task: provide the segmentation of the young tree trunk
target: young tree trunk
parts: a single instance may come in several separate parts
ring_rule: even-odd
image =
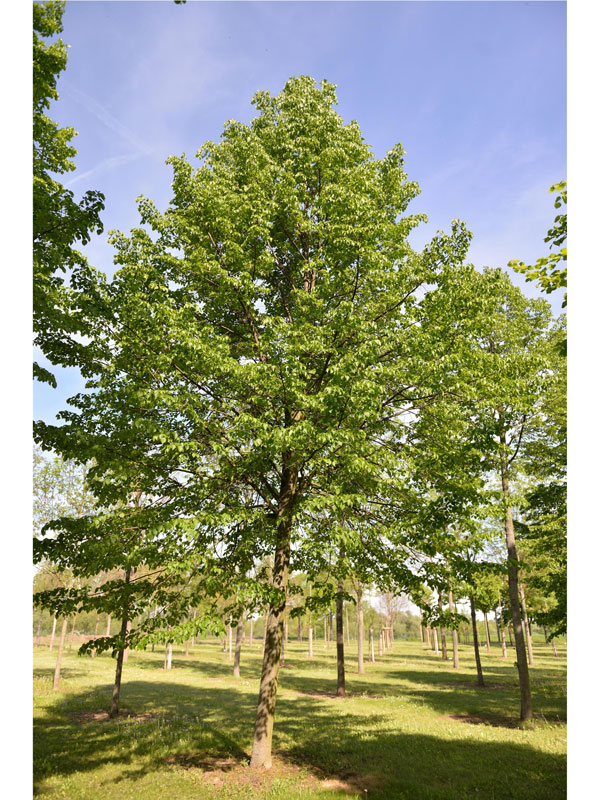
[[[130,647],[126,647],[123,654],[123,663],[126,663],[128,660]],[[127,620],[126,628],[127,634],[131,629],[131,620]]]
[[[437,629],[435,626],[433,629],[434,651],[435,656],[439,655]]]
[[[519,589],[523,618],[526,636],[526,640],[528,656],[528,661],[530,666],[534,664],[532,648],[531,631],[528,618],[523,585],[519,584]]]
[[[336,695],[344,698],[346,694],[345,685],[344,645],[343,601],[343,599],[339,593],[343,591],[342,581],[338,581],[338,596],[336,599],[336,645],[337,667],[337,680]]]
[[[424,630],[425,630],[425,646],[427,649],[431,646],[430,642],[429,629],[427,625]]]
[[[71,650],[72,646],[75,628],[76,620],[76,616],[78,615],[74,615],[70,634],[69,639],[69,650]]]
[[[422,622],[419,626],[420,638],[422,644],[424,641],[423,631],[423,627]]]
[[[494,609],[494,617],[497,630],[497,635],[498,643],[501,643],[501,638],[500,629],[499,618],[498,609]]]
[[[240,677],[240,660],[242,643],[243,625],[243,615],[240,615],[236,629],[236,634],[235,653],[233,673],[233,677]]]
[[[484,686],[484,682],[480,659],[479,646],[477,631],[475,605],[472,595],[470,598],[470,604],[472,625],[474,642],[475,660],[476,660],[477,676],[478,685],[482,687]]]
[[[380,627],[379,636],[378,656],[382,656],[384,652],[383,637],[383,631]]]
[[[286,605],[291,545],[292,514],[298,477],[297,471],[288,464],[286,456],[283,467],[279,504],[279,521],[277,527],[277,539],[272,578],[273,586],[281,592],[280,600],[271,603],[269,625],[266,632],[264,653],[250,765],[253,768],[265,767],[270,768],[272,763],[271,759],[272,737],[280,663],[284,613]]]
[[[532,720],[532,711],[531,694],[526,652],[519,605],[519,591],[518,556],[516,546],[510,501],[510,496],[506,450],[506,432],[502,426],[500,440],[502,449],[501,458],[501,473],[505,515],[505,533],[508,557],[508,573],[509,595],[513,627],[515,635],[517,662],[519,677],[521,704],[520,720],[525,721]]]
[[[487,617],[487,613],[484,613],[484,626],[486,637],[486,645],[487,653],[490,654],[491,650],[489,631],[489,629]]]
[[[96,612],[95,624],[94,633],[94,641],[97,637],[97,633],[99,625],[99,614],[100,613]],[[95,649],[91,651],[91,658],[95,657],[96,653]]]
[[[41,634],[42,621],[43,613],[43,608],[40,612],[38,620],[38,625],[36,639],[35,645],[39,645],[39,642]]]
[[[62,656],[68,623],[68,619],[66,616],[63,620],[59,644],[59,648],[57,656],[57,660],[55,669],[53,685],[53,690],[56,691],[59,689],[60,676]]]
[[[298,642],[302,642],[302,620],[301,616],[299,616],[297,622],[297,640]]]
[[[357,623],[358,665],[358,674],[365,674],[364,664],[363,648],[364,642],[364,618],[362,604],[362,586],[358,585],[356,591],[357,603],[356,607],[357,613]]]
[[[53,623],[50,641],[49,648],[50,652],[53,648],[54,641],[57,622],[57,619],[56,612],[53,616]]]
[[[369,659],[371,663],[375,662],[374,642],[373,627],[371,623],[369,626]]]
[[[106,632],[105,636],[108,637],[110,636],[111,623],[112,613],[109,613],[107,617],[107,623]]]
[[[120,648],[117,654],[117,660],[111,707],[109,714],[110,719],[118,716],[120,708],[120,692],[125,650],[124,648]],[[121,624],[120,636],[124,639],[128,631],[129,613],[129,595],[127,592],[124,599],[123,614]],[[125,571],[125,585],[129,586],[131,575],[131,567]]]
[[[254,620],[252,616],[250,619],[249,645],[249,648],[252,649],[253,645],[253,630]]]
[[[496,618],[500,634],[500,638],[502,649],[502,658],[505,659],[507,658],[507,653],[505,632],[503,616],[503,608],[501,599],[499,593],[499,606],[498,613]]]
[[[442,653],[442,660],[446,660],[448,659],[445,630],[443,626],[440,626],[440,630]],[[438,606],[440,613],[443,613],[443,604],[441,592],[438,592]]]
[[[308,644],[309,648],[308,651],[308,656],[311,660],[313,657],[313,632],[312,621],[309,621],[308,634]]]
[[[165,648],[165,653],[164,660],[163,669],[167,670],[172,668],[172,642],[167,642]]]
[[[227,638],[228,656],[228,660],[232,660],[233,655],[232,652],[233,641],[232,618],[230,614],[227,630]]]
[[[452,627],[453,653],[453,669],[459,669],[458,636],[457,628]],[[454,612],[453,597],[452,590],[449,588],[448,595],[449,610],[452,615]]]

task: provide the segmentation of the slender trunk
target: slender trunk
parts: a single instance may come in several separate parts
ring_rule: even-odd
[[[423,631],[423,627],[421,623],[419,626],[420,636],[421,643],[425,642],[424,641]]]
[[[553,652],[554,657],[558,658],[558,655],[556,647],[554,637],[551,641]]]
[[[453,669],[459,669],[458,636],[457,628],[453,627],[452,629],[453,651]],[[449,589],[448,594],[449,611],[452,615],[454,613],[453,596],[452,591],[453,590]]]
[[[37,632],[35,645],[39,645],[39,642],[41,634],[42,620],[43,614],[43,610],[42,608],[39,615]]]
[[[437,629],[435,626],[433,629],[434,651],[435,656],[439,655]]]
[[[448,659],[445,630],[443,626],[440,626],[440,630],[442,651],[442,658],[444,661]],[[443,612],[443,604],[441,592],[438,592],[438,607],[441,615]]]
[[[497,631],[497,635],[498,643],[501,643],[501,636],[500,631],[499,618],[498,609],[495,609],[494,613],[494,617]]]
[[[252,616],[250,619],[249,645],[249,648],[252,649],[253,645],[253,629],[254,621]]]
[[[55,669],[53,685],[53,690],[55,691],[59,689],[60,676],[62,656],[68,623],[68,619],[66,616],[63,620],[59,644],[59,648],[57,656],[57,660]]]
[[[232,618],[230,614],[227,630],[227,634],[228,660],[232,660],[233,654],[232,656],[233,641]]]
[[[511,624],[513,623],[509,623],[508,627],[509,639],[509,645],[511,648],[515,646],[514,645],[512,637],[512,631]]]
[[[75,628],[76,620],[76,616],[78,615],[74,615],[70,634],[69,639],[69,650],[71,650],[72,646]]]
[[[357,601],[357,624],[358,628],[357,633],[358,655],[358,674],[364,674],[365,671],[363,658],[364,632],[364,620],[362,604],[362,588],[359,584],[356,591]]]
[[[345,697],[346,693],[345,686],[344,643],[343,603],[343,599],[340,593],[344,590],[341,580],[338,583],[338,595],[336,599],[336,638],[337,672],[337,681],[336,696]]]
[[[108,637],[110,636],[111,624],[112,613],[109,613],[107,617],[107,623],[106,632],[105,636]]]
[[[109,713],[110,718],[118,717],[120,705],[120,694],[125,648],[120,648],[117,654],[117,658],[115,678],[113,689],[112,702],[111,709]],[[121,624],[120,636],[124,640],[127,634],[129,618],[129,596],[127,588],[123,603],[123,614]],[[128,587],[131,576],[131,567],[125,571],[125,586]]]
[[[426,648],[430,648],[429,628],[426,626],[424,630],[425,630],[425,646]]]
[[[487,613],[488,612],[484,613],[484,626],[486,637],[486,646],[488,655],[491,651],[489,631],[489,629],[487,617]]]
[[[302,642],[302,620],[301,616],[298,617],[297,626],[297,640],[298,642]]]
[[[378,656],[382,656],[384,651],[383,642],[383,631],[380,627],[379,636]]]
[[[522,584],[519,584],[519,590],[525,631],[529,666],[533,665],[534,663],[532,648],[531,632],[527,613],[524,590]]]
[[[308,651],[308,657],[312,659],[313,657],[313,631],[312,622],[313,621],[309,622],[308,635],[309,650]]]
[[[479,646],[477,631],[475,606],[472,595],[470,598],[470,604],[472,625],[474,642],[475,660],[476,660],[477,676],[478,685],[482,687],[484,686],[484,682],[480,659]]]
[[[271,605],[269,624],[266,632],[264,653],[250,765],[253,768],[265,767],[270,768],[272,763],[271,759],[272,737],[281,653],[283,626],[283,618],[286,606],[291,544],[292,515],[297,485],[297,471],[290,466],[286,455],[282,476],[279,504],[279,519],[277,527],[277,539],[272,578],[274,588],[281,592],[280,599]]]
[[[99,614],[100,613],[96,612],[95,626],[94,631],[94,641],[97,637],[97,635],[99,624]],[[91,656],[93,659],[96,655],[96,651],[94,648],[91,652]]]
[[[527,658],[519,604],[519,585],[518,560],[510,500],[510,493],[508,479],[508,470],[506,452],[506,434],[503,426],[501,432],[500,440],[502,449],[501,460],[501,467],[502,487],[505,505],[505,530],[508,558],[508,573],[509,595],[515,640],[520,689],[521,703],[520,720],[525,721],[532,720],[532,709],[531,694]]]
[[[349,646],[350,642],[350,628],[349,624],[348,605],[344,603],[345,615],[345,623],[346,635],[347,643]]]
[[[123,655],[123,663],[127,663],[129,656],[129,650],[130,650],[129,646],[125,648]],[[131,620],[127,619],[126,629],[126,631],[128,634],[131,629]]]
[[[500,633],[500,637],[502,649],[502,658],[505,659],[507,658],[507,653],[505,632],[503,616],[503,608],[501,599],[499,593],[499,606],[498,613],[496,618]]]
[[[240,677],[240,660],[242,643],[243,627],[243,614],[238,621],[236,631],[235,656],[234,662],[233,675],[235,677]]]
[[[50,652],[53,648],[54,641],[57,622],[57,619],[56,612],[53,616],[53,623],[50,641],[49,648]]]

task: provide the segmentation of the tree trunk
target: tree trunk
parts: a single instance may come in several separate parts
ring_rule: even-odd
[[[298,617],[297,628],[297,640],[298,642],[302,642],[302,620],[301,616]]]
[[[129,656],[129,650],[130,650],[129,646],[125,648],[123,655],[123,663],[127,663]],[[126,626],[126,632],[128,633],[131,629],[131,622],[128,618]]]
[[[108,637],[110,636],[111,624],[112,613],[109,613],[107,617],[107,625],[106,632],[105,636]]]
[[[344,604],[345,616],[345,620],[346,640],[348,645],[350,645],[350,627],[349,622],[348,607],[347,603]]]
[[[165,653],[164,660],[163,669],[167,670],[172,668],[172,642],[167,642],[165,648]]]
[[[339,593],[343,591],[342,581],[338,581],[338,596],[336,599],[336,638],[337,672],[337,682],[336,695],[344,698],[346,694],[345,687],[344,643],[343,605],[343,599]]]
[[[227,630],[227,640],[228,656],[228,660],[232,660],[233,655],[232,651],[233,647],[233,641],[232,618],[230,614]]]
[[[266,634],[262,669],[250,765],[252,768],[271,767],[272,736],[277,692],[283,628],[283,618],[286,606],[291,544],[292,515],[297,485],[297,471],[290,466],[286,455],[284,462],[279,501],[276,550],[274,560],[272,581],[274,588],[282,592],[279,601],[274,601],[271,606],[269,624]]]
[[[362,587],[359,585],[356,590],[357,604],[357,626],[358,662],[358,674],[365,674],[364,664],[363,648],[364,642],[364,618],[362,604]]]
[[[558,658],[558,654],[557,652],[554,637],[551,641],[553,652],[554,657]]]
[[[384,651],[383,640],[383,631],[380,627],[379,636],[379,641],[378,654],[379,656],[383,656]]]
[[[494,613],[494,617],[497,630],[497,635],[498,643],[501,643],[501,639],[500,630],[498,609],[495,609]]]
[[[41,634],[42,621],[43,613],[43,608],[40,612],[38,620],[38,625],[36,639],[35,645],[39,645],[39,642]]]
[[[522,611],[528,656],[528,661],[530,666],[534,664],[532,648],[531,630],[530,627],[527,612],[523,585],[519,584],[519,589]]]
[[[434,651],[435,656],[439,655],[437,629],[435,626],[433,629]]]
[[[484,686],[484,682],[480,658],[478,636],[477,631],[475,605],[472,595],[470,598],[470,604],[472,625],[474,641],[474,646],[477,674],[478,685],[482,687]]]
[[[420,636],[421,643],[425,642],[424,641],[423,631],[423,627],[421,623],[419,626]]]
[[[264,626],[263,634],[262,649],[262,653],[264,657],[264,655],[267,635],[267,631],[269,626],[270,611],[268,611],[266,616]]]
[[[458,636],[457,628],[453,627],[452,629],[453,651],[453,669],[459,669]],[[453,596],[452,591],[453,590],[449,589],[448,594],[449,610],[452,615],[454,613]]]
[[[70,634],[69,639],[69,650],[73,649],[72,648],[73,639],[75,628],[76,620],[76,616],[78,615],[74,615]]]
[[[240,677],[240,660],[242,643],[243,627],[243,615],[241,615],[237,625],[236,632],[235,657],[234,661],[233,676],[236,677]]]
[[[520,720],[525,721],[532,720],[532,711],[531,694],[526,652],[519,605],[519,591],[518,556],[516,546],[510,501],[510,493],[508,479],[508,470],[506,452],[506,434],[503,426],[500,439],[502,449],[501,460],[501,469],[502,485],[505,507],[505,530],[508,558],[508,573],[509,595],[515,640],[520,689],[521,703]]]
[[[486,645],[487,653],[490,654],[491,650],[489,631],[489,629],[487,617],[487,613],[488,612],[484,613],[484,626],[486,637]]]
[[[54,676],[53,686],[53,690],[56,691],[59,689],[60,676],[62,656],[69,618],[65,617],[62,624],[61,633]]]
[[[309,644],[308,657],[312,659],[313,657],[313,632],[312,621],[309,622],[308,635],[308,642]]]
[[[118,716],[120,707],[120,694],[123,664],[124,662],[125,648],[120,648],[117,654],[117,658],[115,678],[113,690],[111,709],[109,713],[109,718],[114,718]],[[121,638],[125,639],[128,630],[129,614],[129,595],[127,589],[124,600],[123,613],[120,634]],[[125,586],[129,586],[131,575],[131,567],[125,571]]]
[[[430,643],[429,630],[428,626],[425,626],[425,646],[427,649],[431,647]]]
[[[249,645],[249,648],[252,649],[253,645],[253,629],[254,621],[252,616],[250,619]]]
[[[94,631],[94,642],[97,637],[97,633],[99,625],[99,614],[100,613],[96,612],[95,626]],[[96,651],[94,648],[91,652],[91,656],[92,658],[96,656]]]
[[[443,626],[440,626],[440,631],[442,651],[442,660],[446,660],[448,659],[445,630]],[[438,606],[440,613],[443,613],[443,604],[441,592],[438,592]]]
[[[57,619],[56,612],[53,616],[53,623],[50,641],[49,648],[50,652],[53,648],[54,641],[57,622]]]

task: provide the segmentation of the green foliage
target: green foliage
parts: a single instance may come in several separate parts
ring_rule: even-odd
[[[76,169],[73,161],[76,151],[71,142],[76,133],[72,127],[60,128],[46,113],[52,101],[58,99],[56,85],[57,77],[66,68],[67,50],[62,40],[47,41],[62,31],[62,18],[65,2],[51,1],[33,3],[33,325],[35,341],[52,363],[74,365],[81,347],[72,335],[82,332],[71,313],[73,298],[65,276],[89,270],[86,259],[72,247],[76,241],[86,245],[94,231],[102,232],[102,225],[99,215],[104,207],[104,196],[98,191],[87,191],[80,201],[76,201],[72,192],[64,187],[55,177]],[[45,369],[34,363],[34,375],[39,380],[56,385],[54,375]]]
[[[548,231],[544,241],[549,244],[550,249],[554,248],[558,250],[537,259],[534,265],[527,266],[522,261],[512,260],[507,264],[517,272],[525,275],[527,281],[537,281],[540,289],[546,293],[550,293],[558,288],[567,286],[567,266],[561,267],[561,263],[567,261],[567,249],[564,245],[567,237],[567,215],[565,211],[555,217],[553,226]],[[556,192],[557,195],[553,206],[557,209],[567,205],[567,181],[563,181],[550,187],[549,192]],[[565,307],[567,303],[567,296],[565,292],[562,306]]]

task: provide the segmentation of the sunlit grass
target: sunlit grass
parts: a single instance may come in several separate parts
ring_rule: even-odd
[[[498,646],[482,657],[486,688],[478,689],[471,648],[461,646],[461,670],[456,671],[417,642],[398,642],[360,677],[355,669],[356,645],[347,646],[347,699],[330,697],[335,690],[335,648],[316,643],[314,660],[308,661],[306,644],[290,640],[286,648],[286,666],[281,669],[274,738],[275,767],[268,776],[248,768],[261,662],[261,642],[243,650],[241,679],[232,678],[232,665],[215,639],[200,642],[187,657],[175,647],[172,671],[164,671],[162,652],[132,652],[124,671],[122,706],[134,716],[115,722],[90,719],[94,713],[109,709],[115,663],[107,654],[93,659],[66,652],[60,693],[51,691],[55,654],[40,646],[34,656],[35,733],[34,746],[35,791],[45,798],[112,798],[141,800],[199,798],[329,798],[368,797],[401,800],[465,800],[473,798],[552,800],[566,795],[565,757],[566,747],[565,647],[559,645],[559,658],[554,658],[550,646],[537,645],[531,676],[536,720],[528,730],[518,728],[519,690],[513,650],[503,662]]]

